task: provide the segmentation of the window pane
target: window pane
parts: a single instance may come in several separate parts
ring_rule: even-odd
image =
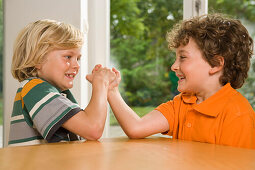
[[[177,22],[183,18],[183,1],[177,0],[159,0],[155,1],[149,0],[111,0],[111,60],[112,66],[116,67],[121,72],[122,80],[120,87],[121,94],[127,104],[141,116],[149,112],[160,104],[169,100],[177,93],[176,88],[176,81],[175,74],[171,74],[170,67],[173,62],[175,54],[168,51],[166,39],[166,32]],[[111,112],[110,123],[112,126],[119,125]]]

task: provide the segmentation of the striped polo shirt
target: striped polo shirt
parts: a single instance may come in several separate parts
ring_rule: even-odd
[[[77,103],[73,96],[69,90],[62,92],[58,89],[46,81],[38,78],[30,78],[21,82],[21,86],[17,91],[13,107],[13,110],[10,123],[9,146],[19,146],[39,144],[73,140],[77,140],[79,138],[77,136],[62,127],[61,127],[63,123],[82,110]]]

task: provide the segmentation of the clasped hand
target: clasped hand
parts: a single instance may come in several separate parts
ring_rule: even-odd
[[[114,68],[110,69],[106,67],[102,67],[102,66],[100,63],[93,68],[92,73],[87,75],[86,78],[91,84],[92,84],[96,83],[100,81],[106,84],[107,85],[109,90],[113,89],[118,86],[121,80],[120,72],[116,69]]]

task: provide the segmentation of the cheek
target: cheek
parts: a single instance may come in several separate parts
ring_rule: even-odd
[[[184,63],[179,65],[181,66],[179,67],[181,71],[185,74],[187,74],[191,71],[193,70],[194,72],[194,68],[191,68],[193,67],[189,64],[186,64]]]

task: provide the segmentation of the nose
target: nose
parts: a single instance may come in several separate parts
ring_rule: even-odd
[[[75,60],[72,62],[72,67],[76,69],[79,69],[80,68],[80,64],[78,60],[77,59],[73,59]]]
[[[175,60],[175,61],[171,67],[171,70],[175,72],[179,69],[179,65],[177,60]]]

